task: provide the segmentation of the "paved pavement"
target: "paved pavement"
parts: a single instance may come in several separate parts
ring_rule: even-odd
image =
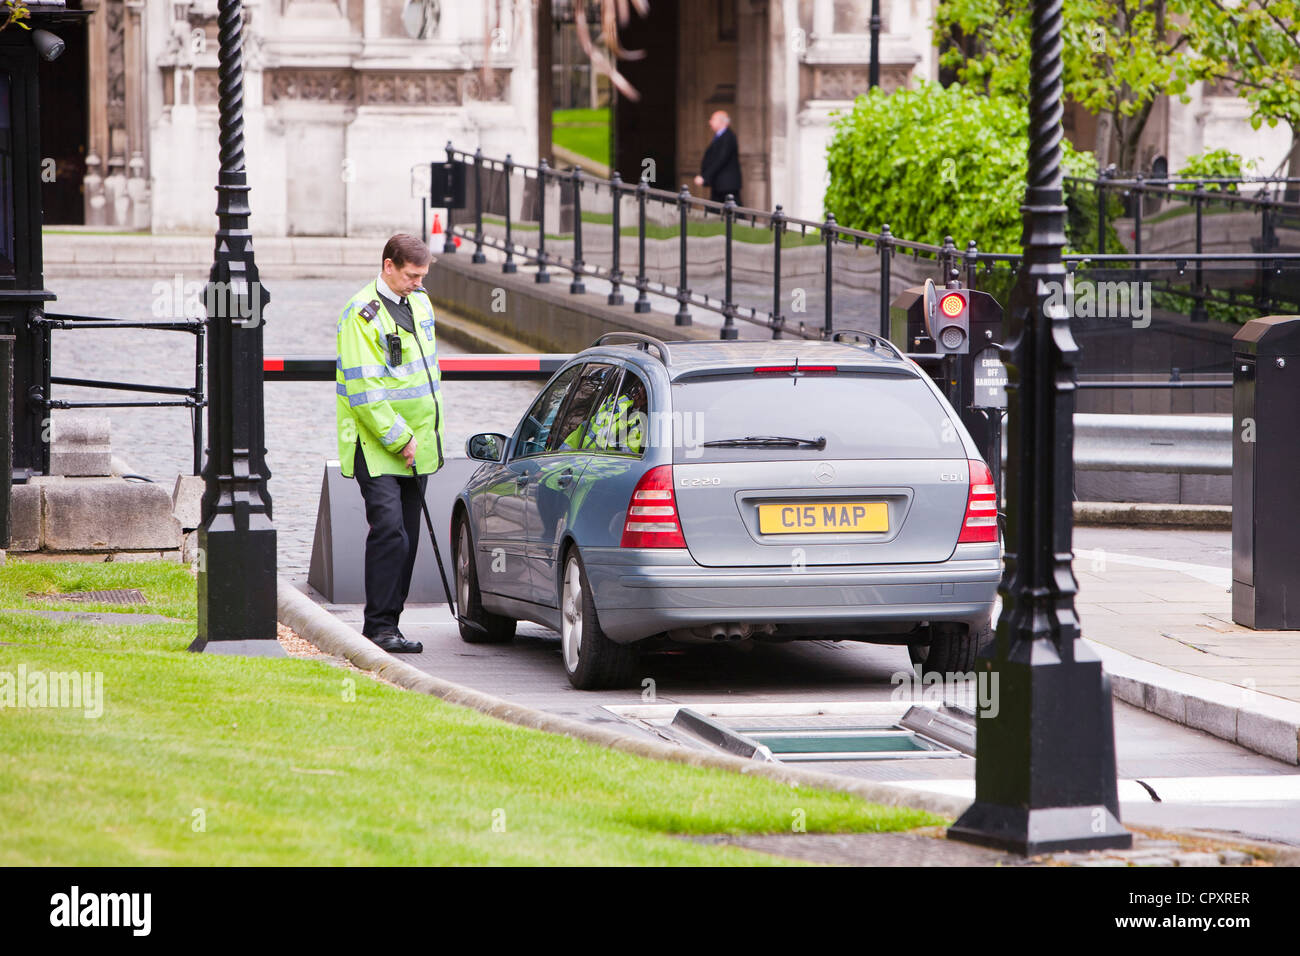
[[[1259,695],[1268,695],[1300,703],[1300,632],[1256,631],[1233,624],[1231,612],[1231,537],[1229,532],[1168,531],[1143,533],[1140,537],[1114,529],[1090,529],[1076,533],[1076,576],[1079,581],[1085,634],[1091,639],[1144,660],[1155,662],[1183,673],[1220,681]]]

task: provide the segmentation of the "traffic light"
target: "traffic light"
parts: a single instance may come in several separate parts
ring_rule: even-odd
[[[462,209],[466,207],[466,165],[459,161],[431,162],[430,208]]]
[[[941,355],[970,354],[970,298],[968,290],[951,288],[935,289],[931,282],[927,282],[926,291],[927,307],[925,311],[927,331],[934,344],[936,353]]]

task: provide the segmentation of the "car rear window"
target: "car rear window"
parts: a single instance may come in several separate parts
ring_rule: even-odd
[[[911,376],[841,373],[832,375],[778,376],[730,375],[687,379],[673,384],[672,429],[675,461],[684,462],[753,460],[761,457],[829,459],[965,458],[966,452],[947,409],[920,379]],[[826,438],[825,447],[708,448],[703,443],[752,436],[778,436],[805,439]]]

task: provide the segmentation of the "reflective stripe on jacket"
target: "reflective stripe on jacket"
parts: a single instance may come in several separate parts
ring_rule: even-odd
[[[378,293],[373,280],[346,303],[337,326],[336,403],[338,434],[338,455],[343,475],[353,478],[355,448],[359,438],[370,475],[410,475],[401,451],[413,436],[417,439],[416,470],[421,474],[431,474],[441,466],[441,415],[440,374],[436,357],[435,318],[431,302],[423,292],[412,293],[407,299],[413,313],[415,334],[400,328],[386,308],[386,300]],[[401,364],[388,365],[386,335],[397,331],[402,345]],[[427,361],[428,375],[420,350]]]
[[[585,422],[567,436],[562,443],[571,449],[606,451],[611,449],[640,454],[644,446],[645,413],[629,413],[633,403],[630,396],[622,395],[615,399],[612,395],[603,399],[590,423],[590,427],[583,433]]]

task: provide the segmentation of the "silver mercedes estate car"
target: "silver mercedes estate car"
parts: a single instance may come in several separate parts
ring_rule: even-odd
[[[519,619],[536,622],[560,632],[564,667],[573,686],[584,689],[620,686],[635,680],[637,654],[644,648],[691,642],[845,640],[907,645],[921,673],[971,670],[977,650],[992,639],[991,618],[1001,571],[997,502],[990,473],[958,416],[928,376],[886,340],[868,333],[840,332],[828,341],[663,341],[632,333],[609,333],[574,357],[549,380],[511,435],[479,434],[467,441],[468,457],[482,462],[458,496],[450,519],[462,638],[473,643],[509,641]]]

